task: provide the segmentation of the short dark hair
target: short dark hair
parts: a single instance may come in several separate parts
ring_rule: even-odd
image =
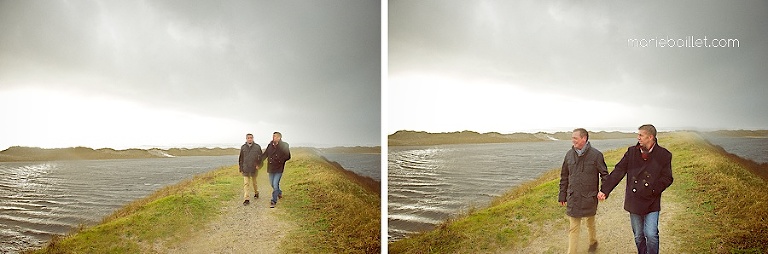
[[[637,129],[639,130],[643,130],[651,134],[655,138],[657,135],[657,131],[655,127],[651,124],[644,124]]]
[[[249,133],[248,134],[247,132],[246,137],[251,136],[253,136],[253,134]]]
[[[581,137],[586,137],[587,142],[589,139],[589,134],[587,130],[583,128],[577,128],[572,131],[574,132],[579,132]]]
[[[280,137],[282,137],[282,134],[281,133],[276,131],[276,132],[273,133],[273,136],[275,134],[279,136]]]

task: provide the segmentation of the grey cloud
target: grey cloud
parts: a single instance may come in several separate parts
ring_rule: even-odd
[[[318,130],[328,137],[306,137],[318,140],[309,142],[343,144],[379,144],[380,126],[380,1],[370,1],[84,1],[22,2],[2,1],[0,5],[0,81],[2,89],[33,85],[45,88],[78,90],[86,93],[115,95],[154,106],[175,109],[197,114],[243,120],[254,123],[269,122],[278,126],[300,125],[297,130],[308,134]],[[296,119],[313,119],[314,124],[306,124]]]
[[[419,72],[473,79],[479,78],[500,81],[545,93],[582,96],[629,105],[648,105],[679,110],[689,113],[690,117],[672,116],[668,118],[688,119],[691,125],[712,124],[701,119],[724,119],[720,127],[734,128],[759,126],[768,127],[768,101],[761,99],[768,94],[768,64],[768,3],[753,1],[736,4],[717,1],[697,2],[686,1],[666,2],[661,1],[622,3],[615,2],[523,1],[390,1],[390,75]],[[698,37],[733,38],[740,40],[740,48],[633,48],[628,46],[627,39],[660,38]]]

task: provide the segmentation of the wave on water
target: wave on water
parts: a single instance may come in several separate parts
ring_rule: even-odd
[[[54,236],[68,233],[81,225],[91,225],[97,223],[105,216],[133,200],[143,197],[164,186],[222,166],[237,164],[237,156],[197,156],[195,157],[180,157],[170,160],[160,158],[148,159],[68,161],[36,162],[0,162],[0,189],[0,253],[18,253],[28,249],[42,246]]]
[[[413,233],[430,230],[452,216],[459,214],[472,208],[485,206],[494,198],[525,182],[536,178],[544,172],[560,166],[564,155],[571,146],[570,141],[559,140],[548,142],[530,142],[491,144],[446,145],[415,147],[390,147],[388,154],[388,201],[389,241],[395,241]],[[597,148],[603,150],[612,149],[634,145],[636,139],[617,139],[613,140],[595,140],[592,144]]]

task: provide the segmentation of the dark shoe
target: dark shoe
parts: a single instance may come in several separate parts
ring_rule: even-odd
[[[254,198],[259,198],[259,193],[257,193],[259,192],[255,193]]]
[[[590,244],[588,251],[591,252],[597,251],[596,250],[598,245],[598,242],[593,242],[595,243]]]
[[[284,198],[283,197],[282,194],[279,194],[278,197],[280,199]]]
[[[270,208],[275,208],[276,204],[275,202],[270,202]]]
[[[244,206],[246,206],[250,204],[250,201],[249,200],[245,200],[243,203]]]

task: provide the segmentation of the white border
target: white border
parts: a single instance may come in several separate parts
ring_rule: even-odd
[[[386,131],[388,124],[388,0],[381,0],[381,81],[380,85],[381,89],[381,151],[381,197],[381,253],[388,253],[388,176],[388,145]]]

